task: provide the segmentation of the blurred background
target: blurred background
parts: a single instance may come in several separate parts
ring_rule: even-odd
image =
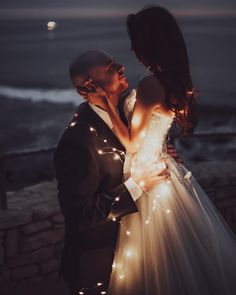
[[[0,4],[0,29],[1,37],[0,54],[1,58],[0,75],[0,153],[26,149],[50,147],[56,144],[71,118],[76,107],[83,101],[73,89],[69,80],[68,69],[71,60],[77,55],[87,50],[94,49],[103,49],[107,51],[126,67],[126,71],[131,90],[146,73],[130,50],[130,43],[127,35],[125,20],[128,13],[135,12],[149,4],[161,5],[169,9],[175,16],[183,32],[186,41],[191,64],[192,76],[196,86],[201,92],[198,97],[199,107],[199,122],[196,132],[206,132],[213,133],[217,132],[230,133],[235,131],[236,113],[236,4],[235,0],[163,0],[150,2],[143,0],[121,0],[117,1],[101,0],[97,1],[85,0],[43,0],[39,1],[27,0],[2,0]],[[236,160],[236,138],[228,135],[222,138],[194,138],[190,140],[176,140],[176,147],[185,161],[192,163],[196,162],[216,160]],[[42,155],[38,157],[32,157],[12,159],[8,159],[6,171],[9,188],[18,188],[24,184],[26,177],[28,182],[36,181],[31,171],[37,173],[37,181],[50,177],[53,173],[53,168],[48,169],[48,164],[51,160],[51,155]],[[50,21],[56,22],[52,30],[47,27]],[[24,180],[20,181],[22,173],[24,174]]]

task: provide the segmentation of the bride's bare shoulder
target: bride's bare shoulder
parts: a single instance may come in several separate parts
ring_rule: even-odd
[[[137,98],[148,104],[155,105],[157,105],[164,101],[165,93],[164,87],[160,81],[154,76],[149,76],[147,77],[146,77],[139,82],[137,88]]]

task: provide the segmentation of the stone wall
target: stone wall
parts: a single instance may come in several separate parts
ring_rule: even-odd
[[[15,289],[22,280],[34,279],[36,280],[45,277],[51,277],[56,278],[58,271],[64,235],[64,219],[59,208],[57,199],[56,182],[45,182],[34,186],[29,187],[17,192],[8,193],[9,210],[0,212],[0,293],[3,294],[10,292],[11,289]]]
[[[0,294],[11,294],[10,290],[17,288],[17,285],[26,280],[39,280],[43,278],[56,278],[57,276],[63,242],[64,232],[64,220],[58,204],[57,198],[56,181],[42,183],[29,187],[19,191],[8,193],[9,210],[0,212]],[[232,229],[236,234],[236,167],[235,163],[227,162],[208,162],[189,166],[190,171],[191,170],[217,207]]]

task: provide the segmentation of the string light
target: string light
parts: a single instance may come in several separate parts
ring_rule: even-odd
[[[95,286],[90,287],[86,288],[82,288],[79,292],[78,294],[81,295],[85,295],[86,293],[86,291],[95,290],[99,288],[103,285],[103,282],[97,282]],[[106,291],[101,291],[100,294],[106,294]]]
[[[126,257],[128,258],[132,256],[132,251],[130,250],[129,249],[126,253]]]
[[[158,146],[156,142],[152,142],[150,145],[150,150],[147,150],[146,154],[142,151],[143,156],[139,156],[138,161],[139,166],[137,166],[137,162],[135,163],[131,162],[131,169],[133,173],[142,175],[141,174],[145,166],[149,166],[153,162],[154,156],[151,154],[154,150],[156,155],[157,151],[157,146],[161,153],[163,146],[161,145]],[[154,195],[150,192],[152,198],[154,198],[152,207],[146,219],[145,223],[148,227],[151,221],[151,217],[154,211],[155,211],[159,208],[165,213],[170,214],[171,210],[166,208],[162,208],[158,203],[157,205],[157,200],[160,200],[161,196],[164,196],[169,193],[169,188],[171,183],[168,179],[159,184],[159,193]],[[114,147],[110,147],[107,143],[107,139],[101,139],[99,137],[94,127],[89,126],[89,130],[95,134],[99,140],[101,140],[103,147],[96,152],[100,155],[106,155],[113,154],[113,160],[119,160],[124,161],[125,157],[125,152]],[[121,273],[118,273],[118,280],[125,280],[125,273],[122,264],[118,264],[115,262],[113,262],[112,267],[113,270],[117,269]],[[90,290],[98,288],[104,284],[102,282],[98,282],[95,287],[89,288],[84,288],[80,290],[79,295],[85,294],[85,290]],[[133,249],[126,249],[126,252],[124,254],[127,259],[132,259],[133,253]],[[153,166],[153,170],[166,168],[166,164],[163,162],[157,165]],[[149,194],[149,193],[145,191],[145,181],[141,180],[138,184],[143,189],[144,193]],[[125,232],[128,240],[131,235],[131,231],[127,229]],[[121,223],[115,216],[111,216],[111,220],[114,222],[118,221]],[[114,199],[113,203],[121,201],[119,196]],[[99,294],[107,294],[107,291],[99,291]],[[146,132],[142,132],[141,137],[146,136]],[[155,156],[155,160],[158,161],[159,157]],[[138,123],[138,118],[135,118],[137,125]],[[137,147],[140,147],[140,144],[137,144]],[[72,127],[77,123],[75,123]]]
[[[125,157],[125,152],[121,150],[117,149],[113,147],[108,147],[110,146],[106,145],[106,147],[97,151],[99,155],[112,154],[113,154],[113,159],[117,161],[118,160],[120,160],[123,164]],[[71,121],[70,127],[74,127],[76,124],[85,125],[89,127],[89,130],[96,135],[97,138],[99,138],[98,134],[97,134],[96,130],[93,126],[89,126],[86,123],[74,121],[72,123]],[[108,139],[103,139],[103,142],[107,144],[107,140]],[[74,115],[74,118],[78,116],[78,115],[76,112]]]
[[[185,174],[184,178],[185,180],[189,180],[190,179],[192,175],[191,171],[189,171]]]
[[[74,127],[76,124],[76,122],[74,121],[70,123],[70,127]]]
[[[137,127],[139,125],[140,121],[140,116],[136,115],[137,116],[133,117],[131,122],[134,127]]]
[[[118,154],[115,154],[113,158],[115,159],[113,160],[119,160],[120,158]]]

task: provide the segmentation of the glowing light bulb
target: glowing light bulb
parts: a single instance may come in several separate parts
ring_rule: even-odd
[[[184,177],[184,179],[188,180],[189,179],[190,179],[192,174],[191,171],[188,171]]]
[[[116,151],[116,148],[112,148],[112,151]]]
[[[187,95],[191,96],[192,94],[193,96],[193,91],[189,90],[188,92],[187,90]]]
[[[131,232],[127,230],[126,233],[129,237],[131,233]]]
[[[106,291],[101,291],[101,294],[107,294]]]
[[[74,127],[76,124],[76,122],[71,122],[70,127]]]
[[[80,291],[79,294],[82,295],[85,293],[82,291]]]
[[[95,130],[93,127],[90,127],[90,130],[91,132]]]
[[[104,139],[104,143],[107,143],[107,141],[108,140]]]
[[[140,116],[137,115],[133,117],[132,120],[132,125],[136,127],[139,125],[140,121]]]
[[[119,160],[120,158],[118,154],[115,154],[113,158],[115,159],[113,160]]]
[[[149,218],[144,222],[147,224],[151,223],[150,222],[150,218]]]
[[[99,155],[103,154],[102,150],[98,150],[98,154],[101,154]]]
[[[167,208],[166,213],[171,213],[171,211],[172,210],[168,209]]]
[[[116,202],[120,201],[120,197],[116,197],[115,200]]]
[[[102,286],[104,284],[102,282],[98,282],[97,285],[98,286]]]
[[[130,250],[129,249],[126,253],[126,257],[128,258],[132,256],[132,251]]]
[[[112,221],[114,221],[115,223],[116,219],[115,216],[114,218],[113,216]]]
[[[50,21],[47,23],[47,27],[48,31],[52,31],[57,27],[57,23],[54,21]]]

